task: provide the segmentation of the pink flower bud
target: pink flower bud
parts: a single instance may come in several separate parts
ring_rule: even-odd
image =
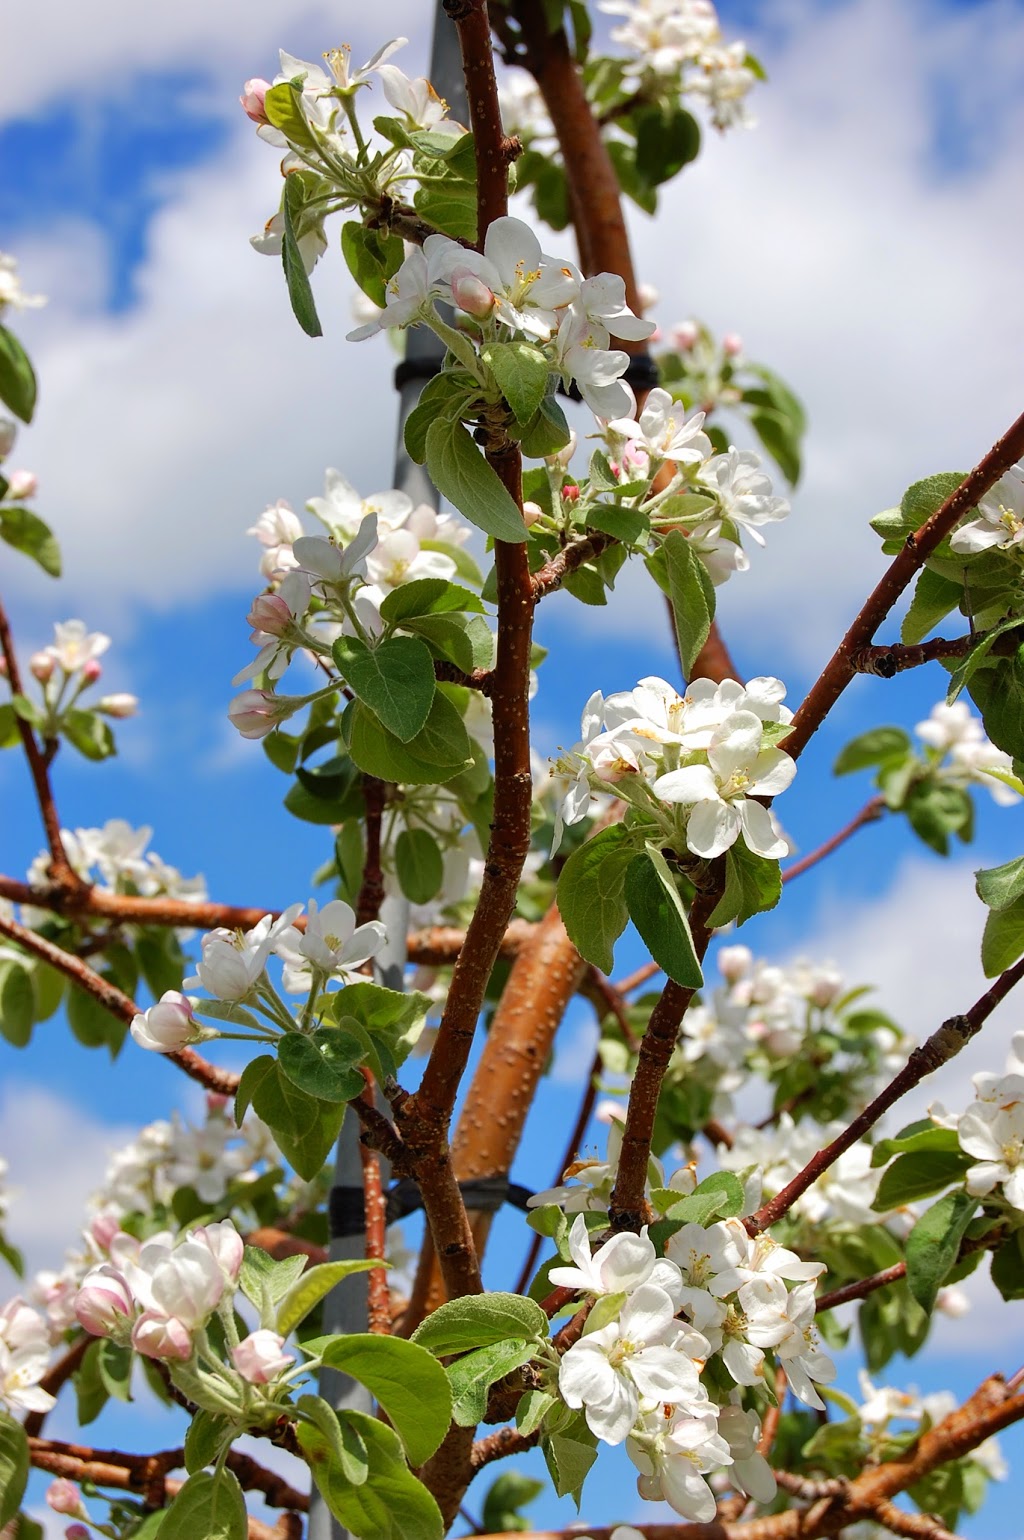
[[[564,503],[571,504],[578,501],[580,493],[579,486],[573,482],[561,488],[561,496]]]
[[[102,714],[115,719],[124,719],[135,715],[138,709],[138,698],[131,694],[122,692],[102,697],[95,705],[93,709]]]
[[[86,1525],[77,1522],[68,1526],[65,1531],[65,1540],[92,1540],[92,1536]]]
[[[467,269],[458,269],[452,274],[451,287],[453,301],[457,307],[466,313],[477,318],[484,318],[491,314],[495,300],[494,294],[482,280]]]
[[[208,1248],[228,1283],[233,1285],[237,1283],[244,1255],[244,1243],[231,1221],[226,1220],[197,1228],[191,1235],[191,1239],[201,1243]]]
[[[270,82],[258,77],[245,82],[243,93],[239,100],[247,116],[253,121],[261,125],[268,123],[265,106],[266,91],[270,88]]]
[[[192,1356],[192,1343],[189,1331],[183,1322],[174,1317],[165,1317],[153,1311],[146,1311],[136,1322],[131,1335],[131,1344],[136,1351],[153,1358],[186,1361]]]
[[[0,656],[0,677],[4,678],[8,678],[8,668],[6,660],[4,657]]]
[[[35,679],[42,684],[46,684],[52,676],[55,668],[55,661],[51,654],[44,650],[33,654],[29,661],[29,669]]]
[[[82,669],[83,679],[88,683],[94,683],[99,680],[102,674],[102,667],[96,658],[92,658],[86,663]]]
[[[646,472],[649,465],[649,453],[633,441],[626,445],[622,455],[622,465],[625,470],[630,471]]]
[[[13,499],[24,499],[32,497],[37,492],[38,483],[36,475],[30,471],[21,469],[12,471],[8,479],[9,484],[7,495]]]
[[[283,720],[290,714],[293,708],[291,704],[282,701],[269,691],[251,689],[240,692],[228,708],[228,718],[244,738],[257,739],[265,737]]]
[[[205,1096],[205,1103],[208,1116],[218,1116],[223,1114],[231,1099],[225,1095],[213,1092],[207,1092]]]
[[[671,336],[674,346],[681,351],[690,351],[695,345],[699,338],[700,333],[699,328],[693,321],[687,321],[672,327]]]
[[[158,1003],[133,1018],[130,1029],[133,1038],[138,1045],[151,1051],[165,1053],[174,1051],[195,1040],[199,1032],[189,999],[177,991],[166,991]]]
[[[134,1312],[134,1302],[129,1285],[121,1273],[106,1263],[87,1274],[75,1300],[75,1316],[85,1330],[95,1336],[108,1336]]]
[[[544,516],[543,510],[537,503],[527,501],[523,505],[523,517],[527,527],[531,527]]]
[[[89,1232],[96,1245],[104,1252],[108,1251],[115,1236],[120,1233],[120,1224],[117,1216],[113,1212],[104,1211],[94,1216],[89,1227]]]
[[[722,345],[723,351],[727,357],[737,357],[742,351],[743,344],[742,339],[738,334],[731,332],[725,334],[722,339]]]
[[[261,593],[253,601],[246,620],[255,630],[279,637],[284,635],[292,621],[292,614],[286,601],[275,593]]]
[[[717,954],[716,960],[719,971],[729,984],[735,984],[745,977],[753,966],[753,955],[748,947],[741,944],[721,947]]]
[[[282,1353],[283,1338],[272,1331],[264,1329],[253,1332],[232,1350],[232,1361],[243,1378],[253,1384],[266,1384],[295,1361],[294,1354]]]
[[[46,1491],[46,1502],[53,1511],[70,1516],[85,1516],[86,1512],[77,1486],[68,1478],[56,1478]]]

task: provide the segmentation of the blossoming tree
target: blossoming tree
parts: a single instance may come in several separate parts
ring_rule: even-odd
[[[541,1483],[485,1469],[539,1445],[553,1489],[587,1506],[587,1476],[604,1447],[623,1445],[638,1478],[617,1519],[661,1501],[678,1517],[589,1529],[592,1536],[782,1540],[852,1531],[946,1538],[1002,1470],[993,1435],[1024,1415],[1024,1374],[991,1373],[962,1405],[874,1383],[894,1354],[924,1347],[936,1307],[958,1310],[957,1282],[982,1265],[1005,1300],[1024,1298],[1024,1033],[1002,1071],[978,1075],[968,1108],[881,1131],[900,1098],[965,1046],[1024,973],[1024,857],[978,875],[989,987],[916,1045],[827,965],[759,961],[733,932],[866,822],[898,814],[938,854],[970,835],[975,792],[1012,805],[1024,795],[1024,418],[968,472],[931,475],[874,520],[888,564],[795,715],[778,678],[738,679],[715,623],[715,594],[789,508],[770,478],[798,478],[803,410],[780,378],[690,321],[658,343],[634,274],[621,200],[655,210],[659,188],[699,154],[702,116],[718,131],[742,125],[761,68],[740,42],[726,42],[708,0],[606,0],[612,41],[598,48],[584,2],[446,0],[442,21],[465,64],[464,108],[391,62],[403,40],[388,42],[359,70],[342,48],[315,65],[282,52],[277,79],[247,81],[242,107],[282,158],[279,208],[253,246],[279,256],[297,323],[320,333],[311,275],[336,215],[363,313],[352,342],[391,331],[426,381],[403,427],[406,452],[453,511],[391,489],[366,499],[335,470],[304,520],[278,502],[256,519],[261,585],[249,615],[255,651],[227,714],[290,781],[286,807],[325,831],[324,897],[277,912],[224,906],[148,849],[150,830],[62,828],[54,793],[63,753],[105,759],[132,697],[97,693],[107,637],[69,619],[24,669],[3,611],[0,745],[27,756],[47,844],[25,880],[0,876],[0,1027],[15,1048],[61,1006],[80,1043],[161,1054],[208,1091],[204,1123],[153,1123],[114,1158],[63,1270],[23,1280],[0,1313],[0,1528],[24,1540],[42,1532],[21,1509],[31,1466],[55,1476],[46,1496],[72,1538],[301,1536],[308,1509],[361,1540],[438,1540],[459,1518],[471,1482],[482,1533],[518,1533]],[[555,589],[600,604],[625,562],[644,565],[678,644],[679,675],[608,695],[584,688],[580,741],[548,767],[530,749],[534,613]],[[879,726],[846,746],[835,773],[871,772],[875,792],[850,826],[796,862],[773,801],[792,786],[802,751],[859,671],[887,677],[937,660],[949,673],[948,697],[916,731]],[[483,1290],[484,1250],[559,1023],[578,991],[595,1003],[602,1037],[552,1189],[528,1197],[529,1257],[504,1291]],[[73,1384],[82,1428],[113,1398],[151,1395],[188,1413],[184,1445],[147,1451],[103,1450],[47,1436],[46,1416]],[[30,302],[8,258],[0,269],[0,395],[14,418],[32,419],[36,380],[9,313]],[[26,471],[0,477],[0,537],[54,574],[61,560]],[[412,1200],[426,1211],[424,1249],[401,1288],[388,1219]],[[857,1325],[866,1359],[859,1402],[836,1389],[832,1357]],[[579,1158],[600,1078],[614,1089],[604,1159]],[[651,960],[613,984],[614,945],[631,921]],[[362,1181],[328,1188],[338,1133],[351,1139]],[[220,1039],[251,1046],[240,1076],[203,1056]],[[912,587],[899,643],[875,645],[879,625]],[[314,1496],[274,1468],[281,1447],[308,1465]],[[363,1388],[362,1409],[332,1394],[330,1370]],[[560,398],[586,406],[586,441],[569,431]],[[740,415],[767,457],[730,445]],[[243,1433],[266,1441],[266,1462],[237,1447]],[[490,1027],[471,1076],[466,1074],[486,1009]],[[319,302],[337,309],[326,257]],[[357,1235],[357,1256],[326,1248]],[[959,635],[931,635],[959,612]]]

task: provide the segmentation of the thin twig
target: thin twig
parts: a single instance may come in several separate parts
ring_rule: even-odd
[[[26,951],[40,957],[88,993],[117,1019],[129,1025],[140,1009],[128,996],[93,971],[80,959],[64,951],[36,933],[5,917],[0,914],[0,934],[14,941]],[[238,1087],[240,1076],[218,1068],[186,1046],[163,1055],[208,1090],[224,1096],[233,1096]]]
[[[884,797],[877,795],[868,801],[848,824],[820,846],[785,869],[781,875],[784,884],[803,874],[830,855],[862,827],[881,818],[887,809]]]

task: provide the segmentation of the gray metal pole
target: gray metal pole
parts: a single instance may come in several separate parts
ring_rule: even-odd
[[[440,499],[423,466],[410,459],[404,444],[404,426],[417,402],[424,382],[441,366],[445,347],[430,329],[420,326],[408,332],[405,358],[397,371],[399,403],[394,485],[412,498],[414,504],[425,503],[437,509]],[[467,105],[457,33],[439,4],[436,11],[429,77],[456,120],[467,121]],[[381,918],[388,932],[388,945],[374,965],[378,982],[394,990],[403,988],[409,906],[402,896],[389,896],[382,902]],[[366,1274],[357,1274],[345,1281],[324,1300],[324,1334],[339,1334],[366,1331],[368,1322],[368,1286]],[[361,1188],[362,1182],[358,1119],[348,1113],[337,1144],[334,1183],[337,1188]],[[338,1409],[373,1411],[373,1399],[359,1383],[333,1370],[323,1370],[318,1381],[321,1395]],[[307,1540],[351,1540],[350,1533],[334,1518],[314,1487],[310,1507]],[[354,1259],[364,1256],[364,1236],[360,1234],[330,1239],[330,1260]],[[382,1160],[382,1178],[386,1185],[391,1171]]]

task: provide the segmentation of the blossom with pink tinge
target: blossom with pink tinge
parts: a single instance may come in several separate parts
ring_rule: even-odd
[[[35,473],[22,469],[12,471],[8,479],[8,487],[6,495],[12,499],[20,500],[29,498],[34,496],[38,487],[38,482]]]
[[[217,1263],[227,1283],[234,1285],[238,1279],[244,1255],[244,1242],[230,1219],[200,1227],[191,1233],[190,1238],[206,1246]]]
[[[232,1361],[241,1375],[252,1384],[265,1384],[282,1372],[295,1361],[295,1355],[282,1352],[283,1338],[270,1330],[262,1329],[254,1332],[240,1342],[232,1351]]]
[[[86,1513],[79,1490],[74,1482],[66,1478],[57,1478],[50,1485],[46,1493],[46,1502],[53,1511],[64,1515],[85,1517]]]
[[[250,119],[258,124],[264,124],[268,122],[265,105],[266,92],[270,89],[270,83],[262,78],[256,77],[245,82],[244,88],[239,100],[246,114]]]
[[[121,1272],[108,1264],[103,1264],[87,1274],[75,1300],[75,1315],[81,1326],[93,1336],[109,1336],[134,1313],[134,1301],[129,1285]]]
[[[175,1051],[198,1037],[201,1031],[194,1017],[190,1000],[178,991],[171,990],[164,993],[158,1003],[133,1018],[130,1028],[132,1037],[140,1047],[157,1052],[166,1053]]]
[[[192,1356],[192,1341],[189,1329],[182,1321],[174,1317],[167,1317],[149,1310],[139,1317],[132,1331],[131,1342],[133,1348],[144,1355],[156,1359],[170,1359],[186,1361]]]
[[[138,698],[130,693],[122,692],[105,696],[95,703],[94,710],[103,715],[116,719],[125,719],[135,715],[138,709]]]

